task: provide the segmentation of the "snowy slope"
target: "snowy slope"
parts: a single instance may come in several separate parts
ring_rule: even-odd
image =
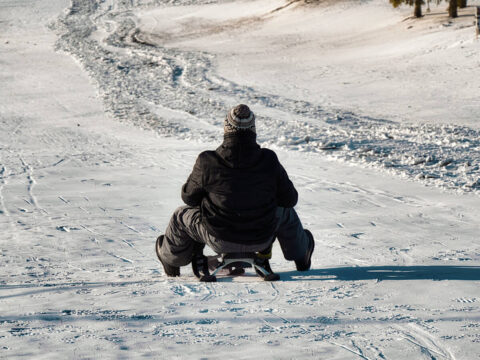
[[[296,3],[275,12],[253,26],[248,22],[286,4],[279,1],[216,2],[108,1],[0,1],[0,229],[0,358],[141,358],[250,358],[401,359],[479,359],[480,245],[478,238],[480,203],[477,190],[479,141],[476,120],[466,105],[457,123],[426,116],[416,119],[382,104],[385,87],[372,81],[370,88],[378,100],[375,113],[364,106],[362,91],[353,87],[333,105],[316,93],[329,85],[320,68],[312,65],[310,74],[326,81],[315,84],[300,76],[264,70],[304,66],[317,60],[312,42],[302,43],[287,33],[296,23],[305,39],[317,31],[335,38],[340,26],[299,22],[300,14],[338,14],[337,7],[303,8]],[[276,150],[300,193],[299,215],[317,239],[312,271],[298,274],[275,247],[272,264],[283,280],[269,285],[252,276],[213,284],[196,283],[188,267],[182,268],[182,279],[166,279],[153,251],[155,238],[163,231],[173,210],[180,204],[179,190],[200,151],[214,148],[221,139],[221,124],[225,109],[241,100],[249,103],[257,114],[261,143]],[[358,15],[368,6],[378,26],[395,26],[399,35],[407,22],[400,22],[412,9],[393,10],[375,1],[355,3]],[[428,34],[439,64],[450,59],[440,27],[415,33],[409,53],[422,53]],[[278,44],[277,35],[299,43],[300,49],[288,48],[288,57],[305,55],[305,64],[278,64],[279,56],[260,56],[257,49],[266,44]],[[463,18],[446,28],[445,36],[465,36],[462,51],[456,56],[477,71],[466,50],[477,56],[478,42],[467,42],[473,28],[462,28]],[[345,61],[341,54],[382,43],[366,35],[349,47],[346,33],[337,54],[330,53],[329,60]],[[231,32],[222,25],[213,36],[209,29],[239,16],[244,13],[246,27]],[[420,159],[437,156],[423,163],[384,167],[417,154]],[[345,79],[358,79],[360,71],[338,65]],[[480,85],[473,73],[466,86],[472,93]],[[243,37],[249,40],[235,51],[230,39]],[[436,107],[451,111],[441,98],[430,97]],[[370,157],[359,155],[364,145],[372,148]],[[181,24],[209,30],[199,34]],[[427,181],[410,181],[423,175],[435,177]],[[476,106],[474,100],[459,96],[468,106]],[[366,28],[358,21],[355,30],[360,34]],[[251,29],[264,37],[249,37]],[[209,21],[192,21],[193,14]],[[452,164],[439,165],[451,157]],[[375,66],[385,67],[382,58]],[[328,149],[339,143],[337,152]]]
[[[419,32],[415,47],[405,34],[405,26],[396,11],[375,2],[355,2],[333,8],[303,8],[297,2],[282,8],[280,0],[180,6],[183,2],[159,10],[143,4],[105,3],[97,8],[81,2],[51,27],[61,36],[56,46],[77,58],[97,84],[108,113],[115,117],[180,138],[207,141],[219,138],[218,127],[227,107],[241,101],[254,106],[263,118],[260,124],[260,139],[265,145],[325,153],[329,156],[383,169],[388,172],[456,191],[478,193],[480,186],[480,136],[475,115],[478,110],[478,57],[472,56],[478,49],[478,41],[473,42],[472,17],[463,17],[444,32],[441,19],[435,31],[422,22],[427,34]],[[358,41],[348,38],[341,24],[328,23],[326,32],[320,21],[315,28],[313,18],[341,18],[351,13],[375,13],[370,25],[383,16],[385,20],[361,33]],[[320,63],[331,62],[337,71],[357,83],[354,98],[342,87],[329,86],[329,76]],[[405,112],[413,98],[415,108],[432,109],[423,99],[430,99],[443,115],[434,122],[425,114],[409,118]],[[458,74],[449,71],[452,54],[462,59],[464,83],[456,84]],[[332,92],[347,94],[341,100],[346,106],[333,106],[324,95]],[[442,91],[450,92],[445,83],[456,83],[454,94],[461,93],[461,97],[444,97]],[[394,108],[385,105],[385,97],[392,93],[399,105]],[[429,79],[424,76],[432,71],[432,59],[442,59]],[[284,68],[277,59],[290,63],[293,71],[271,70]],[[311,40],[318,33],[326,34],[325,43]],[[298,39],[284,32],[297,27]],[[456,113],[461,111],[470,120],[462,122]],[[171,31],[166,33],[161,25],[165,19]],[[203,13],[216,14],[213,19],[204,20]],[[363,98],[364,105],[353,106],[350,100],[359,101]],[[285,44],[286,49],[277,49],[269,44]],[[376,40],[376,33],[393,34]],[[224,13],[227,20],[220,22],[217,17]],[[362,25],[357,18],[353,30]],[[431,53],[427,59],[424,54],[427,49]],[[379,112],[389,117],[376,117]],[[242,24],[238,29],[234,26],[238,21]],[[395,94],[407,89],[405,95]],[[332,81],[338,85],[336,74]],[[365,90],[372,88],[365,98]],[[311,21],[302,21],[304,15]],[[235,14],[239,20],[230,19]],[[392,15],[385,15],[387,8]]]
[[[478,51],[479,45],[475,38],[473,7],[459,10],[460,17],[453,22],[447,16],[443,4],[437,7],[432,5],[431,12],[419,20],[411,18],[412,7],[393,9],[388,1],[357,0],[319,1],[320,5],[306,5],[301,2],[257,1],[253,7],[249,1],[185,7],[172,7],[137,11],[140,31],[134,36],[150,43],[176,48],[196,49],[217,54],[218,73],[233,82],[260,90],[321,104],[323,107],[338,108],[403,122],[467,125],[478,129],[479,124],[476,118],[480,104],[478,98],[478,78],[480,74]],[[480,4],[471,0],[469,4]]]

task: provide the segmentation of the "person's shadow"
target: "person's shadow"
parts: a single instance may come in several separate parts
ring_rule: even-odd
[[[340,267],[319,269],[315,269],[305,272],[299,272],[295,271],[279,273],[282,281],[307,281],[340,280],[350,281],[361,280],[445,280],[468,280],[473,281],[480,280],[480,266],[455,266],[428,265],[424,266],[376,266]]]

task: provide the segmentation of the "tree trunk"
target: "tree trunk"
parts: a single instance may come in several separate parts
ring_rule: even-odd
[[[458,7],[461,8],[466,8],[467,6],[467,0],[458,0]]]
[[[422,17],[422,10],[421,6],[422,4],[422,0],[415,0],[414,15],[417,19],[418,18]]]
[[[451,18],[455,18],[458,17],[457,10],[457,0],[450,0],[449,5],[449,15]]]

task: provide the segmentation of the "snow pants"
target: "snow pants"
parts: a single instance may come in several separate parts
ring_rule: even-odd
[[[200,209],[197,207],[183,206],[176,209],[167,227],[162,247],[160,253],[161,258],[167,263],[173,266],[185,266],[191,262],[194,250],[195,242],[208,245],[217,254],[237,252],[257,252],[267,249],[273,242],[277,238],[279,242],[284,256],[286,260],[298,260],[303,259],[308,249],[309,241],[298,216],[293,208],[286,208],[278,207],[276,211],[277,225],[275,232],[270,239],[260,244],[246,245],[229,242],[215,237],[209,234],[207,230],[201,222],[200,215]]]

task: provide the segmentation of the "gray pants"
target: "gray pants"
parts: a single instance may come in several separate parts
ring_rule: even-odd
[[[307,252],[309,240],[304,230],[297,214],[293,208],[277,208],[276,214],[277,222],[277,227],[271,239],[262,244],[246,245],[229,242],[216,238],[208,233],[206,229],[201,222],[200,217],[200,209],[197,207],[183,206],[176,209],[166,230],[164,239],[160,254],[161,258],[167,263],[173,266],[183,266],[191,263],[195,242],[208,245],[215,252],[219,254],[223,253],[242,252],[257,252],[268,248],[277,237],[286,260],[299,260],[303,258]]]

